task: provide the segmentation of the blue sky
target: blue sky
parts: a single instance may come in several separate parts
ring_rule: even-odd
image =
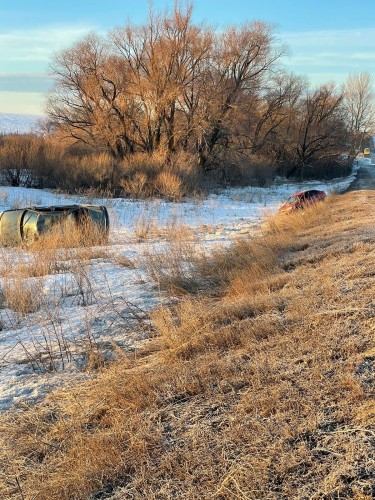
[[[277,35],[289,46],[289,55],[282,61],[292,72],[306,74],[313,85],[332,80],[342,84],[349,73],[367,71],[375,77],[375,0],[194,0],[194,18],[196,22],[204,21],[219,28],[231,24],[239,24],[248,20],[259,19],[276,24]],[[43,114],[44,96],[53,83],[47,72],[52,53],[70,45],[89,31],[105,32],[124,23],[129,18],[136,23],[142,23],[147,19],[148,0],[61,0],[57,3],[50,0],[0,0],[0,112]],[[153,0],[154,10],[161,10],[173,4],[173,0]]]

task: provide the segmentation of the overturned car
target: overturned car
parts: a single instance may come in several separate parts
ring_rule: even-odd
[[[109,225],[109,218],[106,206],[86,205],[81,205],[52,206],[48,207],[29,207],[21,209],[6,210],[0,213],[0,243],[5,246],[17,246],[22,245],[29,246],[42,236],[56,228],[63,225],[79,232],[81,231],[85,233],[89,236],[94,234],[94,239],[99,243],[103,243],[108,239]]]
[[[297,210],[303,209],[317,202],[325,200],[327,194],[323,191],[317,190],[307,190],[292,194],[285,203],[279,208],[279,212],[286,213]]]

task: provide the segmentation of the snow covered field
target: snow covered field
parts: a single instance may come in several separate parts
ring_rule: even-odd
[[[329,193],[344,191],[354,179],[355,173],[350,177],[329,182],[277,183],[269,188],[245,188],[224,190],[201,201],[193,200],[177,203],[162,200],[140,201],[125,199],[91,199],[54,193],[35,189],[0,187],[0,210],[28,206],[86,203],[105,204],[110,212],[111,228],[108,247],[94,248],[86,260],[75,260],[73,251],[62,256],[59,269],[52,274],[28,277],[21,283],[42,298],[40,309],[27,314],[20,314],[4,306],[0,296],[0,409],[35,401],[43,397],[54,387],[94,376],[92,371],[85,369],[88,363],[96,363],[91,354],[105,352],[108,357],[118,349],[136,349],[147,337],[147,331],[141,334],[135,325],[149,311],[165,299],[147,274],[142,259],[143,252],[167,247],[166,237],[169,228],[183,226],[195,233],[202,248],[208,251],[216,245],[229,245],[234,239],[251,236],[258,228],[264,216],[277,210],[278,206],[292,193],[304,189],[323,189]],[[33,255],[21,249],[0,248],[0,290],[19,280],[20,269],[32,266]]]
[[[43,116],[22,114],[8,113],[0,113],[0,133],[8,134],[11,133],[33,133],[37,132],[39,128],[38,121],[43,118]]]

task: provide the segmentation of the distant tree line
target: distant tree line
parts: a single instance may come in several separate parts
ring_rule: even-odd
[[[150,12],[148,21],[141,25],[127,24],[110,32],[104,37],[91,33],[71,47],[56,54],[51,65],[56,83],[49,95],[46,109],[49,118],[48,133],[90,153],[109,155],[111,166],[101,184],[112,186],[121,180],[124,185],[138,175],[147,175],[140,182],[147,185],[152,168],[145,173],[145,165],[158,164],[158,173],[162,167],[181,176],[181,163],[189,164],[189,172],[229,182],[243,179],[264,181],[276,174],[292,177],[331,176],[347,173],[353,160],[371,131],[375,116],[371,80],[368,74],[352,75],[341,89],[331,82],[312,89],[304,77],[288,73],[280,65],[286,48],[277,40],[272,25],[258,21],[217,31],[206,25],[193,23],[191,6],[182,9],[177,3],[174,8],[162,14]]]

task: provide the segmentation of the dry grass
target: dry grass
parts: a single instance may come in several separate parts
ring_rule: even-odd
[[[22,327],[25,340],[17,342],[23,349],[25,356],[23,363],[28,363],[31,368],[39,373],[62,370],[70,366],[73,354],[78,359],[87,358],[87,369],[100,365],[99,360],[103,355],[92,340],[89,330],[84,334],[85,342],[75,342],[67,338],[66,333],[62,327],[60,315],[66,301],[85,307],[97,301],[92,280],[90,264],[90,259],[108,258],[108,247],[93,246],[88,245],[106,242],[106,236],[93,224],[86,224],[80,229],[75,224],[63,223],[55,226],[27,248],[2,248],[0,263],[0,309],[3,309],[0,328]],[[66,274],[62,280],[58,278],[46,279],[58,273]],[[26,316],[40,311],[29,318]],[[35,326],[29,330],[30,324]]]
[[[70,261],[88,261],[88,260],[108,257],[108,249],[100,245],[107,245],[107,235],[103,233],[97,225],[89,222],[83,224],[78,227],[75,223],[68,221],[55,226],[32,243],[27,249],[21,248],[0,248],[0,277],[15,278],[20,279],[34,277],[40,277],[69,271],[71,267]]]
[[[143,255],[143,263],[146,268],[148,273],[157,284],[160,289],[165,290],[172,294],[185,294],[187,291],[192,292],[198,289],[202,289],[203,285],[195,276],[197,251],[196,245],[186,241],[176,241],[169,243],[167,247],[157,251],[153,249],[150,250],[146,249]]]
[[[126,267],[130,269],[134,269],[136,266],[134,262],[126,256],[121,254],[115,257],[114,262],[118,265],[122,267]]]
[[[43,278],[49,275],[70,272],[71,278],[79,296],[80,303],[86,305],[91,302],[91,287],[87,273],[87,261],[91,259],[105,258],[109,255],[106,250],[100,247],[94,247],[89,245],[105,242],[106,238],[94,224],[84,224],[82,228],[78,228],[75,224],[64,223],[57,225],[45,234],[26,250],[17,248],[11,250],[2,248],[1,253],[0,275],[2,279],[2,307],[11,309],[22,317],[30,313],[36,312],[44,305],[48,305],[48,297],[44,297],[43,284]]]
[[[31,277],[38,277],[58,273],[64,270],[64,266],[58,259],[55,253],[43,250],[30,252],[26,252],[22,249],[12,249],[12,250],[1,248],[0,277],[21,279]]]
[[[173,219],[164,227],[158,227],[153,223],[152,219],[145,218],[145,224],[140,225],[136,224],[135,231],[138,236],[138,241],[154,237],[158,235],[160,239],[165,240],[164,246],[156,247],[149,247],[144,250],[141,262],[160,289],[166,290],[174,294],[179,294],[201,289],[204,284],[197,272],[197,264],[203,260],[202,249],[197,240],[197,234],[192,230],[183,224],[179,224],[177,220]],[[140,231],[144,227],[145,231]]]
[[[72,270],[76,261],[81,266],[82,262],[108,257],[108,249],[102,245],[107,245],[108,241],[108,235],[104,233],[97,225],[89,221],[84,222],[78,226],[73,221],[65,221],[54,226],[33,243],[28,249],[25,264],[17,266],[17,272],[22,273],[26,276],[43,276],[49,274],[55,274]]]
[[[28,281],[16,279],[8,279],[3,286],[2,292],[3,298],[3,306],[6,307],[23,316],[37,311],[40,309],[43,299],[43,288],[42,283],[38,280]]]
[[[32,244],[32,249],[41,250],[39,249],[47,250],[45,249],[53,250],[63,248],[85,248],[87,252],[93,247],[107,243],[108,235],[104,232],[100,226],[87,219],[78,224],[68,219],[58,223],[57,223]]]
[[[154,238],[160,234],[160,231],[156,223],[156,220],[145,211],[141,213],[134,223],[134,235],[135,241],[140,242],[150,239]]]
[[[33,409],[5,414],[0,423],[1,497],[50,499],[127,498],[337,499],[342,498],[371,499],[374,494],[374,306],[374,192],[360,192],[329,200],[323,211],[316,208],[287,218],[272,221],[264,237],[217,254],[208,262],[197,262],[195,268],[198,278],[210,283],[205,295],[187,295],[173,307],[154,312],[155,340],[135,357],[122,357],[112,366],[103,370],[96,379],[69,391],[59,390]]]

